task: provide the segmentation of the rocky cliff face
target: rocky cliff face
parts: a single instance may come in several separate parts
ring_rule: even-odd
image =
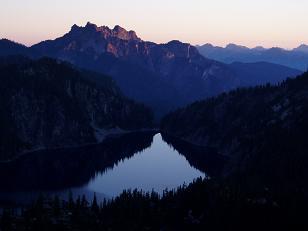
[[[110,75],[116,82],[125,95],[150,106],[159,117],[172,110],[197,100],[204,99],[241,86],[253,86],[257,83],[263,84],[267,82],[276,83],[288,77],[294,76],[300,73],[296,70],[270,64],[239,64],[229,65],[208,59],[198,53],[197,48],[189,44],[174,40],[165,44],[158,44],[141,40],[134,31],[128,31],[118,25],[112,29],[105,26],[99,27],[89,22],[85,27],[74,25],[68,33],[61,37],[54,40],[45,41],[28,48],[27,52],[33,57],[47,56],[69,62],[79,67]],[[237,50],[237,46],[233,45],[227,49]]]
[[[109,74],[114,78],[126,95],[150,105],[160,114],[192,101],[210,96],[229,89],[236,86],[236,78],[232,72],[223,64],[209,60],[200,55],[196,48],[188,44],[182,43],[178,41],[172,41],[166,44],[158,44],[143,41],[132,31],[127,31],[119,26],[112,29],[105,26],[101,27],[88,23],[85,27],[81,27],[74,25],[69,33],[53,41],[46,41],[33,46],[31,49],[42,54],[68,61],[78,66]]]
[[[1,137],[0,141],[1,157],[10,157],[27,150],[83,145],[89,143],[100,142],[110,129],[127,130],[132,130],[152,127],[152,112],[142,105],[137,104],[123,96],[112,80],[108,77],[89,72],[75,70],[69,65],[49,59],[43,59],[37,61],[25,60],[21,63],[4,65],[0,65],[1,91],[0,103],[2,107],[0,111],[1,123]]]

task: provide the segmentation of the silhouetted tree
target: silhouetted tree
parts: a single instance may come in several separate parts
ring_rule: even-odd
[[[92,204],[91,208],[93,212],[98,213],[99,211],[99,207],[97,202],[96,193],[94,193],[93,201]]]
[[[86,201],[86,196],[84,195],[82,195],[81,206],[83,209],[87,208],[89,204],[87,200]]]
[[[71,191],[69,191],[68,196],[68,209],[73,210],[75,206],[74,204],[73,195]]]
[[[58,196],[59,195],[55,195],[52,205],[54,215],[57,216],[59,216],[60,212],[60,200]]]

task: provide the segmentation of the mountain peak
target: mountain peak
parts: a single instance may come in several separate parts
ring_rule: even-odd
[[[214,48],[214,44],[213,46],[211,43],[207,43],[203,45],[203,47]]]
[[[93,23],[89,22],[88,21],[85,27],[88,28],[97,28],[97,25]]]
[[[302,44],[297,48],[308,48],[308,45],[304,44]]]
[[[114,36],[119,38],[123,40],[136,40],[140,41],[141,39],[137,36],[136,32],[131,30],[129,31],[128,31],[122,27],[118,25],[116,25],[113,29],[112,31]]]
[[[170,41],[166,44],[171,45],[180,45],[185,44],[178,40],[172,40]]]
[[[82,27],[77,26],[79,25],[74,24],[71,28],[71,31],[75,31],[81,28]]]
[[[71,32],[86,32],[97,33],[102,34],[104,38],[117,38],[122,40],[126,40],[141,41],[141,39],[137,36],[136,32],[132,31],[128,31],[122,27],[118,25],[117,25],[112,29],[106,26],[102,26],[98,27],[96,24],[89,22],[83,27],[81,25],[81,27],[75,24],[71,27]]]
[[[304,44],[301,44],[300,46],[294,49],[294,51],[306,52],[307,54],[308,50],[308,45]]]
[[[251,50],[260,51],[264,51],[267,49],[262,46],[257,46],[255,47]]]
[[[71,28],[71,32],[90,31],[97,31],[97,26],[94,24],[89,22],[84,26],[86,27],[79,26],[76,24],[74,24]]]
[[[113,31],[126,31],[124,28],[118,25],[115,25],[114,29],[113,27]]]
[[[246,49],[250,49],[244,46],[239,45],[231,43],[227,45],[226,48],[226,49],[239,50]]]

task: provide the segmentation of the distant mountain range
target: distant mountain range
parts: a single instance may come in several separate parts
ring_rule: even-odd
[[[106,135],[112,131],[134,130],[152,127],[153,117],[151,110],[126,98],[120,91],[111,78],[103,75],[87,71],[80,71],[75,69],[69,64],[45,58],[34,61],[22,57],[0,58],[0,90],[1,94],[0,101],[0,145],[0,160],[10,159],[24,152],[40,149],[46,149],[71,146],[77,146],[101,142]]]
[[[225,48],[211,45],[213,44],[205,44],[205,45],[197,47],[200,53],[204,56],[211,59],[226,63],[241,62],[247,63],[248,62],[268,62],[283,65],[300,70],[306,71],[308,67],[308,45],[303,44],[298,47],[291,50],[286,50],[282,48],[275,47],[268,49],[259,46],[251,49],[247,47],[234,44],[228,44]]]
[[[243,86],[254,86],[255,84],[276,83],[288,77],[292,77],[301,74],[298,70],[268,63],[240,64],[229,65],[203,57],[194,46],[177,41],[172,41],[166,44],[159,44],[144,41],[136,35],[135,31],[128,31],[118,25],[111,29],[105,26],[99,27],[89,22],[83,27],[74,25],[69,32],[62,37],[52,40],[45,41],[28,48],[22,45],[6,40],[0,40],[0,55],[20,54],[36,58],[46,56],[66,61],[71,63],[78,67],[106,74],[112,77],[126,96],[150,106],[158,117],[180,106],[224,92]]]

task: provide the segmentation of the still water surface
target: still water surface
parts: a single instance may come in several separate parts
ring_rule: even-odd
[[[174,189],[183,184],[192,182],[196,178],[205,176],[205,174],[190,165],[188,161],[174,149],[165,142],[163,140],[161,134],[156,134],[153,139],[151,146],[144,150],[135,154],[133,157],[125,159],[117,164],[111,169],[103,173],[99,173],[85,186],[88,190],[102,193],[106,195],[113,196],[117,195],[125,189],[133,189],[138,188],[147,191],[153,190],[161,193],[165,188]]]
[[[137,189],[145,191],[155,191],[161,193],[166,189],[174,189],[184,184],[188,184],[197,178],[206,176],[204,168],[200,161],[196,159],[196,155],[191,155],[190,161],[172,146],[163,140],[161,133],[132,133],[121,137],[108,139],[101,144],[78,148],[41,151],[24,156],[11,163],[0,163],[0,203],[22,203],[30,201],[34,199],[41,193],[53,196],[56,194],[65,199],[70,190],[74,196],[85,194],[89,200],[93,198],[95,192],[99,200],[106,198],[111,198],[118,195],[125,189]],[[191,148],[187,148],[183,146],[179,146],[184,151],[190,153]],[[203,172],[192,166],[190,163],[195,163]],[[204,157],[203,152],[201,157]]]

